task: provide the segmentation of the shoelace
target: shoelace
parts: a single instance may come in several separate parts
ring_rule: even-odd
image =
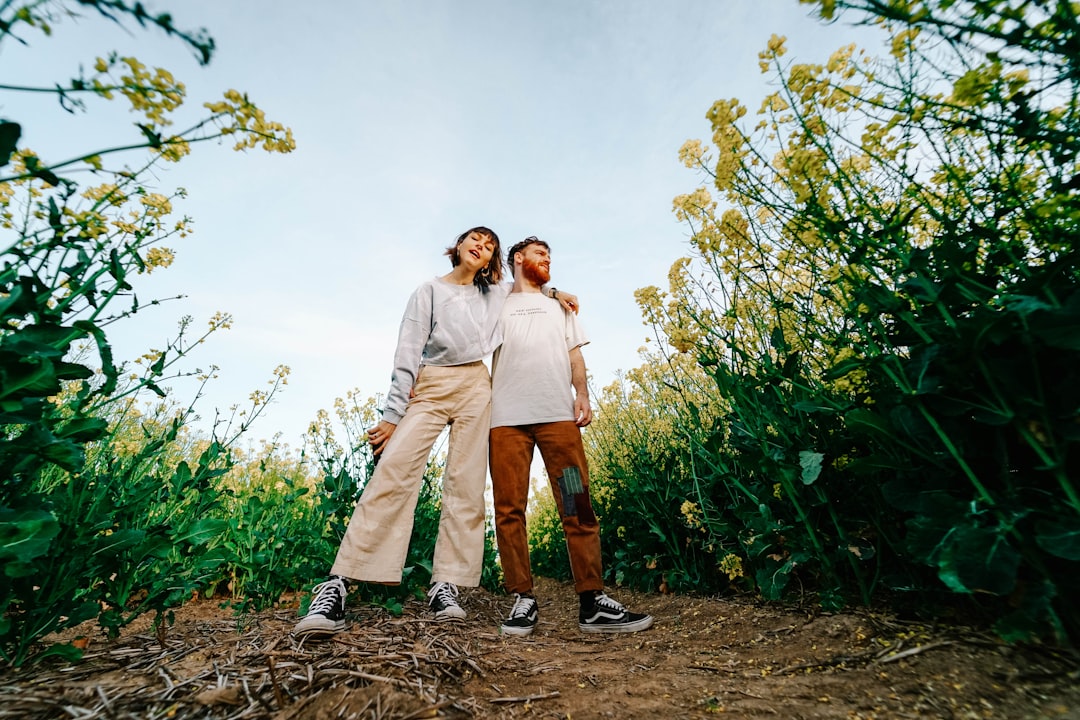
[[[622,613],[626,612],[625,607],[604,594],[605,593],[598,593],[594,599],[596,605],[613,611],[618,613]]]
[[[436,598],[445,605],[457,605],[456,598],[459,595],[457,587],[452,583],[444,582],[437,582],[431,589],[428,594],[429,598]]]
[[[343,581],[338,577],[319,584],[313,588],[314,597],[309,609],[309,614],[324,614],[334,609],[337,604],[346,595],[346,589]]]
[[[527,617],[530,613],[532,608],[536,603],[535,599],[518,595],[514,605],[511,610],[510,615],[511,619],[523,617]]]

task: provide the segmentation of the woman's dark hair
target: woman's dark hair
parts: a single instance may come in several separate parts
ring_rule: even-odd
[[[503,270],[503,261],[500,241],[495,231],[483,226],[477,226],[464,232],[457,237],[454,245],[446,249],[445,254],[450,257],[452,266],[456,268],[461,262],[459,252],[460,245],[470,234],[475,233],[482,235],[490,239],[494,244],[494,251],[492,257],[487,266],[481,269],[474,277],[474,283],[482,293],[486,293],[490,285],[501,282]]]

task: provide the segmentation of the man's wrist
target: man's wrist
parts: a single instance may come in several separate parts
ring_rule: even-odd
[[[550,298],[555,299],[557,298],[558,290],[554,286],[550,286],[547,291],[547,296]]]

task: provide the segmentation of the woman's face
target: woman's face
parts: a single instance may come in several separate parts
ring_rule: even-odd
[[[473,231],[458,245],[458,256],[461,264],[473,273],[475,273],[488,266],[494,254],[496,246],[494,239]]]

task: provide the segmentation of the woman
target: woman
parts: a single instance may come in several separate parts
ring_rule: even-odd
[[[510,285],[501,284],[503,263],[498,236],[486,227],[475,227],[461,234],[446,253],[451,258],[452,272],[423,283],[410,297],[400,328],[391,386],[381,421],[367,433],[374,453],[379,461],[357,504],[327,581],[316,585],[308,613],[296,626],[293,635],[328,634],[343,630],[348,579],[365,582],[400,584],[413,524],[413,515],[429,453],[445,425],[451,426],[443,478],[440,523],[433,561],[429,606],[438,620],[466,617],[457,600],[458,586],[478,586],[483,562],[485,509],[484,500],[490,408],[490,376],[483,360],[503,341],[498,319]],[[576,297],[551,289],[568,310],[576,310]]]

